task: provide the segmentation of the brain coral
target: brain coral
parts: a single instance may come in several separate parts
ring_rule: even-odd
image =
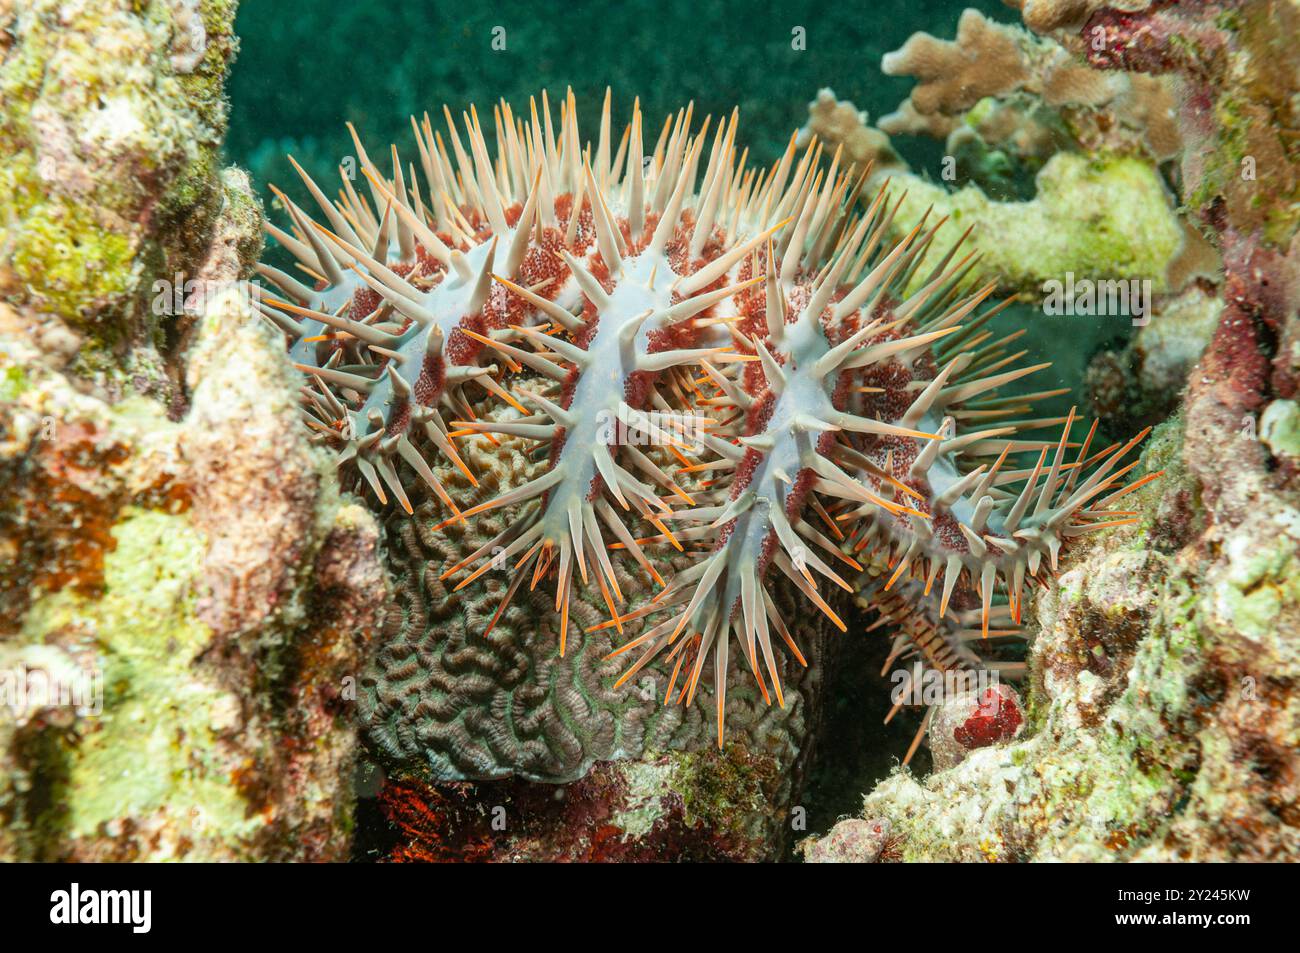
[[[698,750],[712,744],[711,725],[701,709],[660,705],[665,683],[661,673],[648,672],[630,686],[611,688],[623,666],[605,657],[611,648],[607,634],[584,631],[603,620],[603,605],[581,590],[575,592],[570,615],[579,623],[563,657],[556,650],[558,618],[548,608],[549,597],[537,591],[513,604],[490,633],[484,634],[510,577],[507,570],[488,573],[486,585],[455,592],[438,575],[508,525],[500,511],[477,522],[431,531],[437,504],[427,498],[415,506],[415,519],[394,513],[387,525],[388,560],[397,586],[376,657],[361,679],[360,710],[371,746],[392,766],[438,779],[480,779],[513,775],[544,781],[568,781],[583,776],[596,761],[639,756],[654,750]],[[729,739],[773,757],[784,774],[802,766],[805,738],[815,723],[827,653],[834,651],[829,620],[805,614],[795,625],[809,663],[807,669],[786,660],[786,707],[768,706],[742,671],[730,674]],[[506,438],[500,447],[471,443],[464,458],[477,475],[482,499],[523,484],[543,471],[546,462],[529,460],[523,439]],[[619,586],[632,598],[648,599],[652,589],[647,579],[618,565]],[[782,587],[776,598],[793,619],[800,616],[792,587]],[[446,465],[434,468],[473,498],[468,482]],[[688,561],[655,555],[662,572]]]

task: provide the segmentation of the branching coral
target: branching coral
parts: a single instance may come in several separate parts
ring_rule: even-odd
[[[813,137],[832,146],[841,146],[848,161],[862,167],[869,165],[879,170],[903,165],[890,143],[888,135],[870,125],[867,114],[856,109],[851,102],[840,102],[830,88],[822,88],[809,106],[809,117],[797,140],[803,146]],[[946,134],[946,130],[932,133],[940,137]]]
[[[1179,216],[1161,172],[1144,156],[1115,154],[1105,150],[1090,158],[1057,117],[1047,121],[1036,107],[1026,111],[1024,104],[986,99],[964,115],[934,126],[947,135],[952,169],[944,168],[944,179],[966,183],[954,192],[928,176],[894,168],[876,173],[873,183],[886,177],[905,188],[905,200],[894,220],[892,236],[903,237],[932,210],[943,221],[938,240],[950,242],[962,235],[979,255],[978,275],[996,280],[1001,290],[1040,298],[1044,283],[1070,273],[1151,280],[1155,292],[1179,290],[1195,277],[1216,278],[1220,268],[1216,251]],[[810,104],[811,128],[820,128],[841,145],[856,135],[844,122],[828,126],[814,119],[827,111],[821,102]],[[998,150],[985,143],[983,135],[1000,144]]]
[[[974,10],[964,11],[954,41],[943,41],[925,33],[915,33],[902,48],[883,57],[882,69],[887,75],[914,76],[919,82],[897,111],[881,118],[880,129],[892,135],[907,133],[946,136],[965,126],[978,132],[986,145],[993,148],[1037,146],[1041,140],[1066,135],[1090,150],[1144,152],[1159,161],[1175,156],[1182,146],[1172,117],[1175,104],[1171,83],[1154,77],[1130,77],[1097,69],[1052,40],[1035,37],[1020,28],[996,24]]]

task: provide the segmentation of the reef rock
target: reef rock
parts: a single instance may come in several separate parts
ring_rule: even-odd
[[[858,819],[850,818],[838,822],[824,838],[811,838],[801,846],[806,863],[872,863],[880,860],[889,843],[890,830],[888,823],[879,819]]]
[[[454,782],[428,785],[412,780],[389,781],[379,793],[379,806],[393,831],[382,858],[394,862],[501,862],[505,861],[604,862],[753,861],[780,858],[800,815],[797,809],[781,817],[772,812],[788,783],[776,758],[751,752],[742,744],[728,743],[724,751],[676,752],[635,760],[603,761],[575,782],[557,785],[515,779],[492,782]]]
[[[935,770],[944,770],[961,762],[971,751],[1009,740],[1021,734],[1024,724],[1024,715],[1020,701],[1015,691],[1007,685],[1000,684],[977,692],[965,692],[948,699],[936,707],[930,723],[928,738]]]
[[[1137,473],[1160,474],[1125,501],[1138,520],[1106,540],[1072,547],[1062,556],[1060,577],[1036,599],[1037,633],[1030,658],[1029,721],[1022,739],[973,751],[957,765],[920,780],[899,769],[865,798],[863,816],[887,820],[902,860],[1295,860],[1300,857],[1300,701],[1295,690],[1300,671],[1300,486],[1291,452],[1300,350],[1300,225],[1294,212],[1298,164],[1284,153],[1297,125],[1293,93],[1300,80],[1295,46],[1280,39],[1298,16],[1294,2],[1247,5],[1160,5],[1123,15],[1092,3],[1024,5],[1035,29],[1079,28],[1077,47],[1098,27],[1106,42],[1088,54],[1098,66],[1176,75],[1183,88],[1178,122],[1185,140],[1205,143],[1182,156],[1182,187],[1199,225],[1223,254],[1223,289],[1212,331],[1187,379],[1179,413],[1156,429]],[[1268,181],[1242,173],[1268,167]],[[1152,340],[1146,343],[1167,358],[1169,348]]]
[[[215,165],[226,109],[220,86],[234,49],[231,3],[35,3],[0,6],[1,47],[0,274],[8,303],[0,304],[0,529],[0,856],[8,860],[339,859],[349,854],[356,739],[348,711],[387,582],[376,556],[379,530],[372,516],[340,496],[330,463],[309,442],[297,418],[295,376],[284,360],[282,343],[251,312],[245,279],[260,249],[261,213],[244,174]]]

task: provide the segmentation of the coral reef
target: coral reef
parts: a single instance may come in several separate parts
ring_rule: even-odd
[[[814,138],[841,146],[846,160],[862,168],[872,167],[882,170],[904,165],[890,143],[889,136],[869,124],[869,115],[855,108],[852,103],[839,101],[831,89],[823,88],[809,105],[807,122],[798,135],[797,143],[804,147]]]
[[[850,818],[840,822],[824,837],[807,839],[799,845],[806,863],[873,863],[887,856],[886,852],[890,845],[890,831],[887,823],[878,819],[869,820]]]
[[[1221,305],[1218,291],[1223,269],[1218,249],[1178,207],[1171,158],[1182,156],[1180,106],[1185,100],[1181,79],[1163,70],[1157,75],[1113,71],[1082,34],[1061,30],[1039,39],[1016,27],[998,25],[968,9],[952,42],[919,33],[884,60],[886,72],[915,77],[919,83],[895,112],[880,119],[881,130],[895,135],[918,134],[946,140],[942,180],[958,188],[953,192],[922,176],[890,170],[915,198],[898,216],[898,229],[909,229],[929,210],[952,216],[946,225],[949,237],[974,222],[969,242],[981,252],[978,276],[997,280],[1003,290],[1037,302],[1049,282],[1067,275],[1151,280],[1150,320],[1135,321],[1141,328],[1126,342],[1123,328],[1109,322],[1071,323],[1070,337],[1086,336],[1063,369],[1067,380],[1086,370],[1091,408],[1115,434],[1157,423],[1174,409],[1188,371],[1205,346]],[[825,129],[834,142],[871,132],[840,110],[843,128]],[[1049,317],[1036,321],[1027,340],[1050,338],[1056,321]],[[816,112],[831,115],[832,104],[818,102]],[[1273,119],[1259,116],[1265,131]]]
[[[973,751],[957,766],[920,782],[901,772],[882,783],[864,802],[864,817],[888,819],[904,859],[1226,860],[1295,858],[1300,847],[1295,821],[1294,758],[1298,737],[1290,681],[1295,678],[1292,641],[1297,628],[1295,492],[1269,473],[1254,437],[1237,433],[1237,465],[1225,468],[1220,445],[1225,407],[1214,392],[1215,383],[1196,388],[1182,417],[1162,426],[1143,464],[1166,466],[1166,478],[1142,490],[1139,529],[1117,531],[1120,545],[1088,547],[1069,561],[1056,589],[1040,595],[1036,609],[1040,629],[1029,664],[1034,677],[1032,733],[1025,741]],[[1259,539],[1278,541],[1261,549]]]
[[[961,14],[954,41],[941,41],[925,33],[914,33],[904,46],[883,58],[881,68],[886,75],[912,75],[920,81],[908,98],[911,113],[920,117],[938,113],[951,116],[965,112],[985,98],[1023,90],[1054,106],[1069,102],[1099,104],[1112,98],[1117,80],[1076,63],[1063,48],[1053,43],[1038,41],[1020,29],[994,23],[970,8]]]
[[[1166,188],[1152,165],[1127,157],[1093,158],[1063,151],[1051,157],[1036,177],[1036,197],[1025,202],[997,202],[973,185],[952,193],[938,185],[908,176],[908,196],[899,214],[899,229],[917,223],[928,210],[948,219],[939,235],[950,240],[972,225],[971,246],[981,254],[981,271],[998,280],[1000,287],[1041,296],[1043,284],[1069,272],[1119,279],[1151,279],[1157,292],[1168,288],[1167,272],[1184,246],[1184,233]]]
[[[901,769],[865,797],[863,817],[887,824],[899,858],[930,860],[1294,860],[1300,853],[1297,820],[1296,632],[1300,632],[1296,471],[1290,449],[1300,326],[1300,270],[1297,266],[1295,88],[1300,77],[1294,44],[1278,40],[1297,20],[1295,3],[1141,5],[1129,14],[1091,4],[1025,4],[1026,20],[1038,30],[1051,29],[1098,65],[1175,76],[1180,87],[1178,120],[1183,140],[1199,144],[1180,159],[1181,189],[1198,225],[1223,254],[1222,293],[1218,301],[1196,286],[1169,307],[1170,327],[1137,337],[1131,347],[1167,361],[1150,369],[1153,378],[1177,387],[1187,362],[1196,359],[1176,416],[1156,428],[1141,468],[1164,473],[1130,498],[1138,523],[1117,531],[1105,545],[1085,544],[1063,558],[1058,584],[1041,592],[1034,606],[1037,631],[1029,661],[1028,725],[1022,739],[971,752],[956,765],[920,781]],[[1181,312],[1191,325],[1186,351],[1169,348]]]
[[[975,134],[986,150],[998,150],[1016,160],[1037,159],[1037,164],[1058,149],[1080,147],[1092,153],[1105,152],[1142,155],[1160,162],[1178,155],[1182,147],[1174,117],[1175,101],[1171,84],[1162,78],[1121,74],[1097,69],[1052,40],[1034,37],[1020,28],[992,23],[973,9],[962,14],[954,41],[942,41],[922,32],[914,35],[904,46],[881,60],[885,74],[915,77],[919,82],[898,109],[880,120],[881,129],[888,134],[920,133],[947,138],[950,154],[962,151],[956,133]],[[1038,165],[1025,167],[1032,173]]]
[[[0,856],[10,860],[337,859],[349,856],[356,735],[347,712],[386,588],[373,516],[341,497],[331,468],[300,430],[294,379],[275,338],[255,319],[243,284],[261,247],[261,214],[244,173],[216,165],[226,106],[220,86],[236,44],[230,32],[233,3],[4,4],[3,18],[0,204],[5,302],[0,304],[0,553],[0,664],[6,696],[0,716]]]
[[[1199,282],[1188,286],[1183,292],[1164,301],[1157,316],[1139,328],[1123,349],[1103,350],[1093,356],[1088,367],[1085,383],[1094,412],[1112,432],[1126,432],[1159,423],[1176,410],[1189,375],[1213,335],[1223,308],[1223,301]]]
[[[888,167],[876,175],[906,189],[906,197],[892,221],[893,234],[901,238],[932,214],[940,220],[937,241],[952,242],[970,230],[966,242],[979,256],[977,277],[997,281],[1000,290],[1039,299],[1045,283],[1069,272],[1118,280],[1149,279],[1156,294],[1182,289],[1192,277],[1218,272],[1203,239],[1179,218],[1171,193],[1150,160],[1106,151],[1098,155],[1052,148],[1030,179],[1034,184],[1033,196],[1012,195],[999,183],[1008,173],[1003,169],[992,184],[984,172],[970,175],[968,183],[956,191],[914,173]],[[810,127],[832,134],[831,144],[853,141],[867,130],[810,121]],[[957,129],[948,138],[955,159],[966,154]],[[814,115],[829,110],[822,100],[809,106]]]
[[[573,96],[565,97],[558,136],[545,94],[521,120],[505,102],[493,110],[498,157],[493,161],[476,111],[446,117],[447,139],[413,119],[424,180],[393,151],[389,177],[353,135],[370,202],[344,177],[337,201],[298,169],[324,224],[278,191],[290,228],[268,227],[316,287],[266,263],[258,269],[283,292],[254,302],[305,376],[302,410],[316,442],[333,447],[346,481],[390,513],[386,551],[398,598],[362,687],[365,729],[408,816],[410,785],[496,778],[576,783],[691,753],[729,737],[777,772],[756,812],[760,828],[779,825],[800,789],[819,707],[826,625],[799,611],[796,590],[842,631],[842,597],[821,594],[812,572],[853,591],[813,546],[856,571],[859,597],[901,628],[891,658],[958,673],[983,665],[972,644],[1015,639],[1025,585],[1046,580],[1067,540],[1116,525],[1110,505],[1127,492],[1119,462],[1144,436],[1092,452],[1093,431],[1071,445],[1072,412],[1052,440],[1023,438],[1062,420],[1032,417],[1034,396],[1003,398],[998,390],[1046,366],[1017,367],[1004,339],[983,328],[1001,308],[980,308],[995,285],[970,288],[961,237],[937,245],[943,222],[889,239],[908,198],[879,190],[862,213],[855,202],[868,173],[841,172],[842,147],[823,171],[819,142],[792,143],[772,170],[747,170],[732,116],[713,131],[694,131],[689,108],[669,117],[652,152],[645,150],[639,109],[615,154],[608,96],[597,137],[583,150]],[[446,797],[481,799],[490,788],[456,786],[422,794],[425,851],[453,836]],[[1015,731],[1021,718],[1010,700],[990,718],[969,714],[956,729],[960,744],[973,748]],[[717,712],[706,722],[692,704],[699,690]],[[1014,659],[992,663],[1010,674],[1022,668]],[[535,590],[554,579],[554,598]]]
[[[355,128],[334,195],[319,186],[323,153],[309,129],[269,224],[246,172],[221,166],[234,0],[0,3],[0,860],[746,861],[784,859],[807,825],[803,799],[838,658],[864,622],[894,683],[888,717],[916,708],[912,746],[852,817],[796,847],[810,863],[927,860],[1273,860],[1300,857],[1295,633],[1300,630],[1300,171],[1297,113],[1299,2],[1023,0],[1024,31],[966,11],[951,42],[917,32],[881,66],[917,82],[881,124],[824,88],[785,147],[740,142],[736,111],[700,123],[689,105],[648,129],[638,100],[620,139],[607,89],[598,124],[581,133],[574,90],[558,101],[411,119],[410,150],[369,154]],[[1097,322],[1072,342],[1098,421],[1084,423],[1044,364],[1021,360],[1062,325],[1010,309],[1075,276],[1148,282],[1155,296],[1135,326]],[[890,135],[943,139],[941,174],[910,171]],[[927,737],[932,775],[908,768]]]
[[[4,403],[6,507],[3,520],[5,547],[16,556],[5,576],[5,673],[18,679],[59,664],[92,676],[102,693],[101,710],[83,716],[40,708],[17,711],[6,745],[8,856],[27,859],[322,858],[346,856],[351,766],[356,742],[340,699],[347,678],[355,678],[385,582],[375,557],[377,531],[372,517],[330,493],[297,424],[289,378],[270,337],[255,325],[234,291],[207,307],[188,366],[193,395],[190,414],[173,424],[158,404],[141,396],[114,404],[80,393],[16,339],[7,339],[7,369],[23,368],[21,389]],[[277,500],[267,485],[290,488],[281,523],[247,522],[248,499]],[[213,466],[235,447],[248,467]]]
[[[192,273],[208,244],[225,195],[217,158],[228,112],[221,85],[238,44],[232,33],[234,2],[132,4],[125,1],[71,4],[43,1],[6,6],[0,28],[15,37],[0,63],[0,150],[6,158],[0,173],[0,248],[8,248],[8,265],[23,300],[61,316],[87,336],[77,357],[83,373],[120,392],[151,392],[171,400],[182,388],[164,367],[164,358],[181,329],[145,309],[153,278]]]
[[[824,91],[810,107],[810,126],[849,153],[895,155],[888,135],[921,135],[946,140],[941,182],[896,167],[879,170],[907,189],[909,200],[895,219],[896,234],[905,234],[931,209],[947,223],[940,239],[948,241],[973,224],[969,245],[980,252],[979,276],[998,280],[1001,290],[1037,299],[1043,282],[1071,272],[1115,279],[1151,279],[1156,293],[1181,291],[1195,277],[1218,278],[1216,251],[1184,221],[1160,170],[1163,163],[1183,153],[1177,119],[1178,87],[1172,77],[1117,72],[1081,58],[1054,40],[993,22],[971,9],[961,16],[955,40],[947,41],[919,32],[881,61],[884,73],[917,79],[909,97],[872,130],[865,117]]]

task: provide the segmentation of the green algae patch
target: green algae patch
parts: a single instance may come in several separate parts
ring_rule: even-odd
[[[67,809],[58,822],[66,836],[91,838],[112,833],[120,818],[169,817],[174,826],[186,825],[198,840],[209,825],[224,838],[255,833],[257,824],[235,785],[210,760],[223,732],[236,726],[240,699],[209,681],[195,663],[210,644],[211,633],[194,613],[205,542],[184,517],[128,508],[112,531],[117,546],[105,559],[103,596],[90,601],[64,591],[38,600],[26,618],[26,635],[31,639],[84,639],[102,665],[103,713],[83,720],[79,739],[68,748],[61,790],[55,796]]]
[[[1214,587],[1210,597],[1213,611],[1219,619],[1231,619],[1242,632],[1254,639],[1264,639],[1279,628],[1281,615],[1287,607],[1300,604],[1300,562],[1295,557],[1295,539],[1285,535],[1273,541],[1256,540],[1244,537],[1235,537],[1223,548],[1229,559],[1228,570]]]
[[[1275,456],[1300,458],[1300,405],[1296,401],[1283,399],[1273,401],[1264,410],[1259,419],[1259,436],[1261,441],[1268,446]]]
[[[21,222],[23,226],[10,232],[11,264],[15,277],[37,297],[64,315],[77,315],[89,305],[112,302],[135,291],[142,270],[135,260],[132,242],[123,235],[103,228],[84,204],[50,199],[35,177],[30,156],[18,155],[0,166],[0,222]]]
[[[17,400],[28,388],[26,376],[20,367],[14,365],[4,369],[0,374],[0,401],[9,402]]]
[[[196,266],[222,201],[217,161],[228,110],[221,85],[238,44],[231,32],[236,4],[227,0],[192,3],[128,3],[68,4],[53,0],[33,0],[9,13],[3,25],[16,38],[0,66],[0,249],[6,252],[23,297],[70,320],[92,325],[129,316],[148,271],[170,274]]]
[[[743,744],[727,743],[721,752],[712,749],[680,755],[672,783],[673,789],[681,796],[687,822],[702,821],[706,827],[732,837],[741,842],[756,838],[751,819],[761,816],[768,808],[771,793],[778,781],[776,760],[767,755],[751,753]]]
[[[974,280],[996,280],[1004,287],[1039,294],[1046,280],[1064,280],[1065,272],[1073,272],[1077,279],[1150,279],[1156,292],[1167,290],[1166,269],[1183,245],[1183,233],[1168,192],[1155,167],[1139,159],[1121,156],[1093,158],[1073,153],[1058,153],[1049,160],[1037,177],[1037,196],[1026,202],[993,201],[974,185],[954,192],[913,175],[894,175],[895,190],[908,190],[893,226],[896,235],[907,235],[930,209],[930,222],[948,217],[935,242],[939,248],[952,244],[971,226],[975,226],[963,249],[980,255]],[[913,280],[914,289],[923,283],[928,273],[922,268]]]

